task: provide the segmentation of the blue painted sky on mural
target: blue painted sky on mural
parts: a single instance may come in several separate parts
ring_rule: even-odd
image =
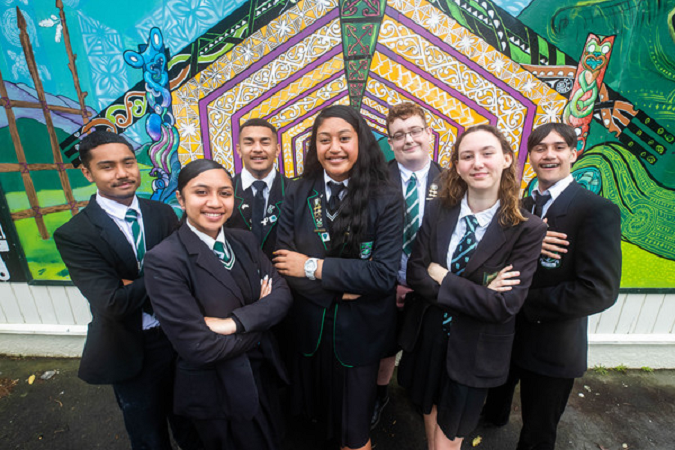
[[[150,28],[159,27],[172,54],[177,52],[244,3],[246,0],[170,0],[156,1],[119,0],[109,4],[109,8],[102,8],[100,0],[64,0],[67,21],[74,53],[78,55],[77,64],[82,89],[88,92],[87,105],[99,109],[104,108],[142,78],[142,73],[126,65],[122,57],[123,50],[131,49],[136,50],[139,43],[146,43]],[[15,9],[18,5],[26,18],[33,48],[45,90],[75,99],[76,94],[70,73],[67,67],[67,57],[63,42],[56,42],[58,22],[58,11],[53,0],[0,0],[0,69],[6,81],[33,86],[19,41]]]

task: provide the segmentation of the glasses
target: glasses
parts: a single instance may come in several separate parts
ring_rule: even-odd
[[[411,138],[415,138],[421,135],[425,128],[421,127],[414,127],[416,128],[412,128],[409,132],[401,132],[394,134],[391,138],[393,141],[399,143],[405,140],[407,135],[411,135]]]

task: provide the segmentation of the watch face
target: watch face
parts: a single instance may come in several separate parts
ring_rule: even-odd
[[[305,262],[305,270],[310,271],[312,271],[316,270],[317,266],[317,263],[315,259],[311,258]]]

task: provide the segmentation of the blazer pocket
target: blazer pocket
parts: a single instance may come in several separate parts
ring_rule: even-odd
[[[506,334],[495,334],[481,333],[479,339],[476,353],[475,376],[485,378],[499,378],[507,375],[509,368],[511,356],[511,351],[514,337],[514,333]]]
[[[183,415],[191,418],[200,419],[209,419],[220,417],[219,411],[223,402],[223,394],[221,390],[218,376],[214,367],[206,368],[196,368],[178,361],[176,369],[176,375],[174,385],[174,412],[179,415]]]

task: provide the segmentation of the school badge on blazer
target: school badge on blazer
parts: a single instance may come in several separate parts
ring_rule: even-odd
[[[540,256],[539,260],[539,264],[544,268],[549,269],[555,269],[560,267],[561,261],[561,260],[546,256]]]
[[[372,252],[373,242],[371,241],[369,242],[365,242],[361,243],[360,248],[360,255],[359,255],[361,259],[369,259],[371,256]]]
[[[439,187],[438,184],[434,183],[432,183],[429,187],[426,200],[432,200],[438,197],[438,191]]]

